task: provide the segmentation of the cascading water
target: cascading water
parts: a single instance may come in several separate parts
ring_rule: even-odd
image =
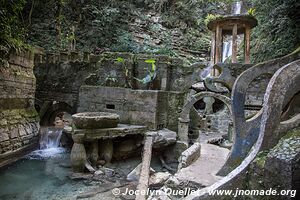
[[[240,1],[236,1],[235,3],[234,1],[233,10],[233,14],[241,14],[242,2]]]
[[[229,57],[232,55],[232,42],[230,41],[226,42],[224,42],[223,45],[222,60],[223,62]]]
[[[46,130],[41,129],[40,150],[41,149],[55,148],[59,147],[59,145],[62,133],[62,129],[58,128],[47,127]]]
[[[60,141],[62,134],[62,130],[61,128],[51,127],[42,127],[40,130],[41,137],[40,138],[40,150],[38,150],[31,152],[28,156],[28,158],[33,159],[43,159],[56,156],[59,154],[64,152],[65,150],[64,148],[60,147],[59,148]]]

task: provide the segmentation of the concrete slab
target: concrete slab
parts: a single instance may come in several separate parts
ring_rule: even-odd
[[[201,154],[199,158],[192,164],[189,166],[185,168],[183,168],[176,173],[175,176],[179,181],[192,181],[204,186],[205,187],[210,185],[221,179],[222,177],[215,175],[221,168],[225,163],[227,157],[229,153],[229,150],[225,148],[220,147],[216,145],[208,144],[203,144],[205,143],[201,144]]]

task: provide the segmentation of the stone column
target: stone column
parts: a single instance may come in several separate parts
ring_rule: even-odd
[[[91,162],[93,166],[96,166],[99,155],[98,154],[98,149],[99,151],[98,144],[98,140],[94,140],[93,142],[92,140],[91,147],[92,151],[91,152]]]
[[[101,144],[101,148],[102,154],[106,162],[106,163],[110,163],[112,159],[113,153],[113,141],[110,139],[106,139],[102,141]]]
[[[215,56],[215,63],[222,62],[222,29],[220,25],[218,24],[216,27],[216,38],[215,53],[216,51]]]
[[[232,32],[232,63],[237,63],[237,24],[234,24]]]
[[[183,142],[187,145],[188,145],[188,132],[189,120],[185,120],[181,118],[179,118],[178,130],[178,134],[179,140]]]
[[[250,63],[250,32],[251,30],[249,26],[248,25],[245,29],[245,40],[244,38],[245,42],[245,63],[248,64]]]
[[[74,134],[73,133],[72,138],[74,142],[71,152],[70,159],[71,157],[71,164],[73,171],[78,172],[83,172],[85,167],[85,164],[87,160],[86,152],[85,148],[83,144],[84,134]]]
[[[211,48],[211,61],[214,65],[215,63],[215,38],[216,40],[215,36],[216,38],[216,33],[214,32],[212,33]]]

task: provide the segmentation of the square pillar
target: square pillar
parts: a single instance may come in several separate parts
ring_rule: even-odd
[[[251,30],[249,26],[246,26],[245,31],[245,40],[244,38],[245,46],[245,63],[248,64],[250,63],[250,32]]]
[[[237,63],[237,24],[234,24],[232,32],[232,63]]]

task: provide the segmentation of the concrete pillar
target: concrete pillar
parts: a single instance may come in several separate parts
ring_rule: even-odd
[[[216,38],[215,53],[216,51],[215,56],[215,63],[222,62],[222,29],[220,25],[218,24],[216,27]]]
[[[90,155],[91,159],[91,162],[93,166],[96,166],[99,155],[98,154],[99,150],[98,152],[99,149],[98,140],[94,140],[93,142],[92,140],[91,147],[91,157]]]
[[[84,134],[74,134],[73,133],[72,138],[74,142],[71,152],[70,158],[71,160],[71,164],[73,171],[78,172],[83,172],[85,168],[85,164],[87,160],[86,152],[85,148],[83,144]]]
[[[187,144],[188,144],[188,134],[189,120],[186,120],[179,118],[178,130],[178,134],[179,140]]]
[[[237,24],[234,24],[232,32],[232,63],[237,63]]]
[[[248,25],[245,29],[245,39],[244,37],[245,43],[245,63],[248,64],[250,63],[250,34],[251,30],[249,26]]]

